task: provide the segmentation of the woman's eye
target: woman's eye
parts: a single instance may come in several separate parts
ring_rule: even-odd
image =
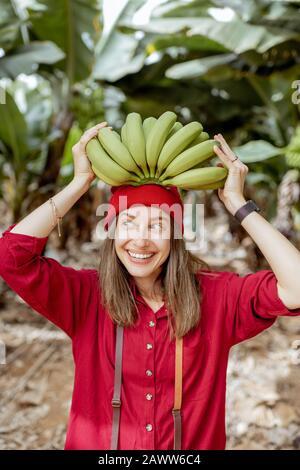
[[[124,220],[126,221],[122,221],[122,225],[128,226],[126,225],[130,224],[134,224],[134,222],[132,221]],[[152,226],[150,227],[162,228],[162,224],[160,223],[155,223],[150,225]]]

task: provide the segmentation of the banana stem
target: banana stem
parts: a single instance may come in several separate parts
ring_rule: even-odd
[[[139,186],[145,184],[160,184],[161,186],[161,183],[157,178],[153,177],[150,176],[149,178],[145,178],[138,180],[140,181],[136,181],[129,183],[132,184],[134,186]]]

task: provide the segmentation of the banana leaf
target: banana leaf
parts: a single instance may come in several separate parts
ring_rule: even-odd
[[[36,71],[36,64],[53,64],[63,59],[65,56],[64,52],[59,49],[55,44],[49,41],[32,41],[30,44],[21,46],[14,50],[9,52],[11,54],[0,58],[0,78],[7,77],[14,79],[21,73],[30,74]]]
[[[267,142],[263,140],[257,140],[255,141],[251,141],[246,143],[245,145],[234,147],[233,148],[234,153],[246,164],[248,163],[261,162],[280,155],[284,153],[284,148],[278,148]]]
[[[100,31],[98,1],[94,0],[39,0],[28,9],[33,31],[39,40],[49,40],[56,44],[66,55],[64,60],[57,64],[61,69],[65,71],[71,84],[77,82],[86,78],[90,75],[94,58],[94,48]]]
[[[11,150],[14,161],[14,165],[17,167],[23,167],[24,159],[28,151],[27,132],[27,125],[23,116],[10,93],[6,90],[5,99],[5,106],[2,106],[2,110],[0,122],[0,140]]]

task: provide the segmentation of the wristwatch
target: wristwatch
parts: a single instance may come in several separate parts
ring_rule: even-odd
[[[260,212],[261,210],[256,204],[254,201],[250,200],[248,200],[243,206],[238,209],[234,215],[235,218],[241,223],[244,218],[249,214],[254,211]]]

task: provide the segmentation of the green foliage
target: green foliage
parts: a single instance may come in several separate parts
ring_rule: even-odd
[[[151,10],[149,20],[139,16],[145,0],[129,0],[112,4],[107,0],[100,2],[96,0],[27,0],[16,4],[10,0],[2,0],[0,15],[0,84],[7,90],[6,103],[1,110],[0,133],[0,188],[14,214],[20,214],[32,187],[42,190],[39,186],[48,183],[53,187],[66,184],[72,177],[72,161],[71,148],[84,130],[106,119],[116,130],[120,129],[128,113],[136,110],[142,117],[157,116],[168,110],[176,113],[183,124],[194,120],[202,122],[210,135],[222,132],[239,156],[250,168],[246,183],[270,190],[270,205],[275,203],[277,186],[290,165],[298,168],[298,142],[299,104],[291,100],[295,89],[291,86],[299,77],[300,35],[299,27],[300,9],[298,2],[281,2],[253,0],[246,2],[232,0],[216,1],[165,1]],[[35,87],[29,88],[32,80],[38,81]],[[52,171],[52,166],[61,167],[59,172]]]

